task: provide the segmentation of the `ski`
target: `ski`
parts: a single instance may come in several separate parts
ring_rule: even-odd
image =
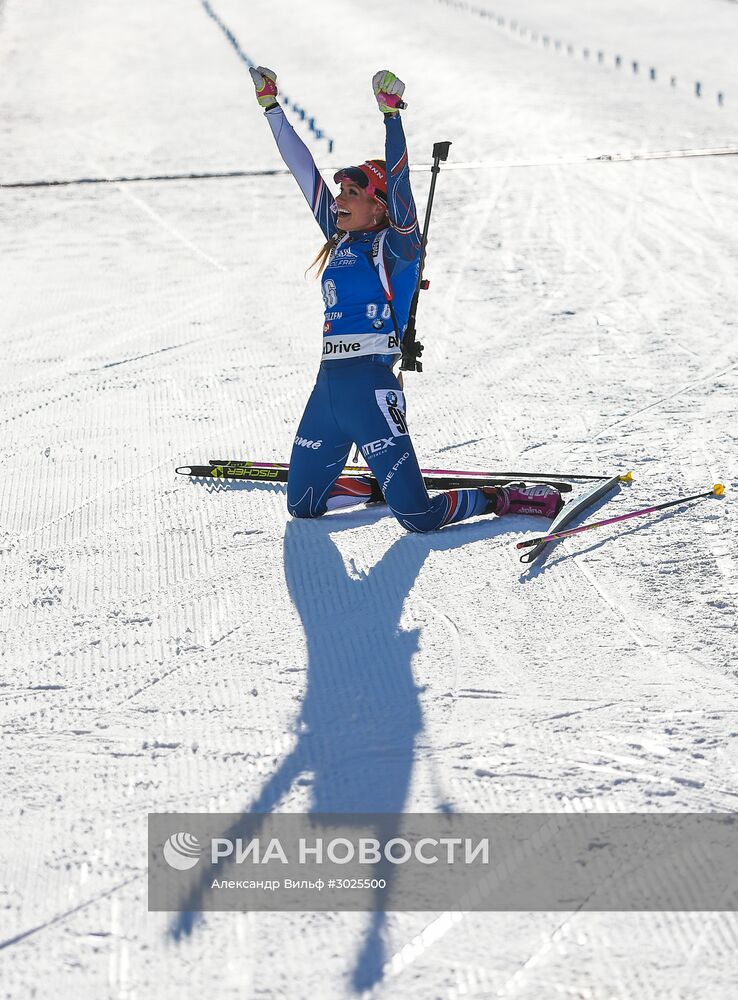
[[[619,475],[615,475],[593,487],[580,497],[572,500],[564,505],[557,516],[550,524],[547,535],[552,535],[567,525],[579,514],[590,507],[599,499],[618,486],[621,481],[630,481]],[[530,564],[551,545],[556,543],[554,539],[550,541],[539,541],[527,552],[520,556],[520,563]]]
[[[518,480],[534,482],[538,481],[553,485],[560,480],[567,483],[573,480],[596,481],[603,481],[610,476],[575,473],[571,474],[554,472],[487,471],[483,470],[424,468],[420,470],[423,475],[477,477],[485,479],[490,477],[503,479],[507,482]],[[288,463],[277,463],[232,459],[228,460],[209,459],[210,465],[226,467],[237,466],[245,466],[274,469],[289,469]],[[360,474],[370,474],[370,470],[365,466],[349,465],[343,469],[343,475]],[[632,482],[632,472],[621,475],[621,481]]]
[[[286,483],[288,479],[289,466],[279,463],[267,464],[224,462],[206,466],[182,466],[175,470],[178,474],[194,478],[203,478],[215,480],[227,479],[277,483]],[[487,486],[504,485],[511,481],[509,476],[505,475],[470,473],[459,473],[431,470],[422,470],[426,488],[432,490],[465,489]],[[374,481],[374,476],[367,470],[362,467],[348,467],[342,471],[342,475]],[[572,486],[567,482],[538,478],[536,482],[544,482],[555,487],[561,492],[571,492]]]

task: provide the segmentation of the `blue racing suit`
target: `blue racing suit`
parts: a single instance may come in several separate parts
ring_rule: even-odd
[[[329,509],[378,498],[369,481],[340,476],[354,441],[358,445],[392,513],[408,531],[427,531],[488,511],[489,499],[480,489],[454,490],[429,498],[408,431],[405,396],[391,367],[399,360],[420,264],[420,236],[410,183],[406,143],[399,113],[385,115],[388,225],[378,230],[346,232],[337,240],[321,277],[324,302],[323,355],[318,377],[297,430],[291,456],[288,489],[288,510],[295,517],[317,517]],[[337,236],[335,200],[322,179],[310,153],[277,105],[265,113],[283,159],[298,183],[326,239]]]

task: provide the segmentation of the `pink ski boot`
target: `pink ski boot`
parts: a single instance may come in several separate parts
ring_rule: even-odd
[[[564,502],[558,490],[548,484],[538,484],[528,487],[523,483],[512,483],[502,487],[482,487],[482,491],[488,498],[488,506],[485,513],[493,513],[499,516],[507,514],[523,514],[541,516],[552,520],[562,508]]]

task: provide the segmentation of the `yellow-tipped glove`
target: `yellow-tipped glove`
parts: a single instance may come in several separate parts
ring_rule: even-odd
[[[278,93],[278,89],[276,81],[277,77],[275,72],[263,66],[259,66],[255,68],[250,67],[249,71],[255,86],[257,100],[260,105],[267,110],[277,105],[276,97]]]
[[[385,114],[394,112],[403,109],[407,106],[402,98],[405,89],[405,85],[395,74],[388,70],[381,70],[373,75],[372,83],[374,94],[381,112]]]

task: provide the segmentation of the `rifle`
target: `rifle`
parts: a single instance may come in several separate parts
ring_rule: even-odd
[[[408,321],[402,343],[402,357],[400,371],[415,371],[422,372],[423,368],[420,357],[424,348],[422,343],[416,341],[416,314],[420,291],[429,289],[429,280],[423,278],[428,232],[437,176],[440,171],[439,162],[447,160],[451,141],[444,141],[433,144],[433,164],[431,168],[432,176],[421,241],[421,252],[418,281],[411,304]]]

